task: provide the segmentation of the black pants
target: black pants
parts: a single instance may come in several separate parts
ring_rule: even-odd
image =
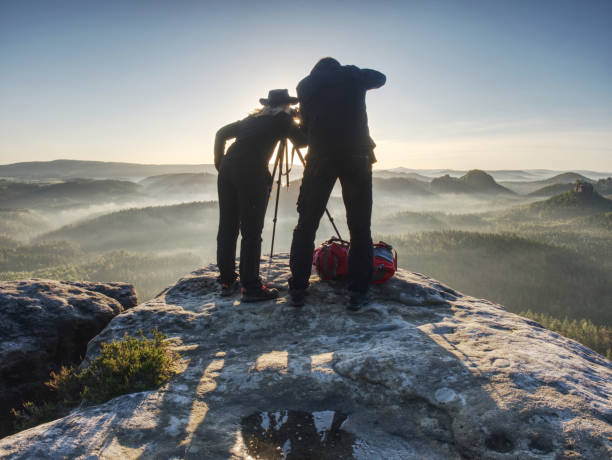
[[[248,289],[259,289],[261,285],[259,274],[261,251],[261,236],[272,180],[266,164],[252,164],[247,161],[225,157],[221,165],[218,178],[219,209],[220,213],[217,240],[217,263],[220,273],[220,282],[231,283],[236,279],[235,266],[236,244],[239,231],[242,235],[240,253],[240,277],[242,286]]]
[[[290,264],[292,276],[289,283],[291,289],[304,289],[308,287],[314,249],[314,241],[317,229],[336,179],[340,180],[350,236],[349,264],[349,291],[366,292],[372,279],[373,265],[373,257],[371,233],[372,191],[372,179],[371,160],[369,156],[350,157],[342,159],[330,159],[311,156],[307,160],[297,205],[299,216],[298,224],[294,230],[291,249]]]

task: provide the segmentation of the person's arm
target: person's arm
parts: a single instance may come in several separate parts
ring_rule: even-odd
[[[348,65],[343,67],[355,78],[360,81],[363,86],[367,90],[378,88],[384,85],[386,81],[386,76],[382,73],[378,71],[370,69],[361,69],[356,66]]]
[[[374,89],[382,87],[386,82],[386,76],[382,73],[378,71],[370,69],[361,69],[360,72],[362,82],[367,90]]]
[[[214,152],[214,159],[215,167],[218,171],[225,152],[225,145],[226,141],[237,136],[240,123],[240,121],[238,121],[227,125],[223,127],[217,131],[215,139]]]

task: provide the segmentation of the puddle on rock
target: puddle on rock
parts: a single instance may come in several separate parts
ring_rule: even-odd
[[[289,410],[272,412],[257,412],[242,419],[242,433],[244,444],[249,455],[258,459],[285,459],[289,460],[308,459],[345,459],[354,458],[353,453],[354,435],[342,429],[342,425],[347,420],[347,415],[334,411],[326,411],[306,412]]]

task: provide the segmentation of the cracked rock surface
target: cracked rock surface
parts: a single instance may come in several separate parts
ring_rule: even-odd
[[[388,284],[372,288],[370,305],[356,315],[346,312],[344,285],[313,280],[304,308],[290,307],[285,289],[278,300],[251,304],[240,304],[238,292],[234,297],[220,298],[214,265],[191,273],[154,299],[120,314],[89,344],[87,358],[95,356],[101,342],[157,327],[169,336],[170,344],[183,355],[181,372],[159,390],[121,396],[101,405],[76,409],[68,416],[0,440],[0,458],[260,458],[455,459],[464,458],[503,459],[610,458],[612,454],[612,364],[597,353],[485,300],[462,295],[426,276],[401,270]],[[276,283],[286,287],[288,258],[277,255],[271,268]]]
[[[35,401],[46,391],[43,382],[49,379],[49,372],[58,369],[61,365],[78,364],[85,354],[88,342],[100,332],[120,312],[137,304],[136,295],[132,285],[123,283],[65,282],[39,279],[0,282],[0,414],[0,437],[10,429],[4,415],[12,408],[19,408],[23,401]]]

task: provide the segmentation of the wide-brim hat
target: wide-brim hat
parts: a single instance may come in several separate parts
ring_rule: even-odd
[[[268,98],[262,98],[259,100],[262,105],[267,106],[275,106],[288,105],[293,105],[298,103],[298,98],[290,96],[287,89],[275,89],[269,91]]]

